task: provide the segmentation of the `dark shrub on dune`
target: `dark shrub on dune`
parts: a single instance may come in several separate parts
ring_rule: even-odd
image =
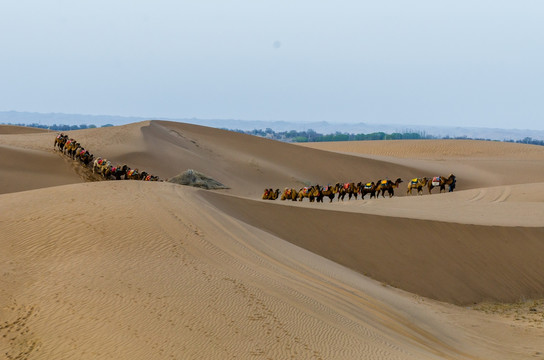
[[[170,182],[182,185],[186,185],[196,187],[207,189],[228,189],[228,187],[213,179],[208,177],[203,174],[191,169],[189,169],[184,172],[168,180]]]

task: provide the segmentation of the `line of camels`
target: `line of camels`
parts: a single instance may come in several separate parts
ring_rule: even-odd
[[[281,194],[279,189],[266,188],[261,199],[270,200],[275,200],[279,198],[282,200],[302,201],[305,197],[311,202],[323,202],[323,198],[329,198],[331,203],[336,196],[338,201],[342,200],[347,196],[349,201],[353,196],[356,200],[359,194],[363,200],[368,193],[371,198],[385,197],[385,192],[390,197],[394,196],[394,189],[399,187],[403,180],[400,178],[394,181],[387,179],[381,179],[375,182],[359,183],[340,183],[325,186],[315,185],[297,190],[293,188],[285,188]],[[455,189],[456,181],[455,175],[451,174],[448,176],[437,176],[430,178],[425,177],[411,179],[407,187],[407,194],[412,195],[414,189],[417,190],[417,195],[423,195],[423,190],[426,186],[430,195],[433,188],[438,187],[440,192],[446,192],[446,185],[450,193]]]
[[[100,157],[96,158],[78,142],[74,139],[69,137],[67,134],[60,133],[55,137],[54,150],[57,149],[74,160],[78,160],[86,167],[92,166],[92,173],[99,174],[105,179],[110,180],[112,179],[119,180],[123,179],[128,180],[160,181],[159,180],[158,176],[151,175],[144,171],[142,173],[137,169],[132,169],[126,165],[120,165],[114,166],[109,160]]]

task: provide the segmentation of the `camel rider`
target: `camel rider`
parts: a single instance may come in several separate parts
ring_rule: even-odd
[[[454,176],[451,184],[449,184],[449,190],[447,191],[452,192],[453,192],[453,191],[455,188],[456,183],[456,179]]]

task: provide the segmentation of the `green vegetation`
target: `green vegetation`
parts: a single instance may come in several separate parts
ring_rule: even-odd
[[[97,126],[93,124],[70,125],[62,124],[45,125],[36,123],[27,124],[19,123],[3,123],[3,125],[8,125],[19,126],[39,128],[44,129],[58,131],[64,131],[77,130],[84,129],[97,128]],[[107,124],[100,127],[114,126],[111,124]]]
[[[276,132],[269,128],[262,130],[257,130],[257,129],[249,131],[235,130],[234,131],[251,135],[263,137],[286,142],[320,142],[343,141],[377,140],[391,140],[414,139],[425,139],[436,138],[422,133],[411,132],[403,133],[396,133],[388,134],[383,132],[379,132],[366,134],[353,134],[337,132],[333,134],[320,134],[311,129],[299,132],[294,130],[280,132]]]
[[[378,132],[366,134],[361,133],[357,134],[337,132],[333,134],[321,134],[310,129],[306,131],[298,131],[292,130],[290,131],[276,132],[269,128],[262,130],[253,130],[249,131],[237,130],[232,130],[237,132],[287,142],[327,142],[342,141],[397,140],[432,139],[450,139],[473,140],[496,141],[495,140],[480,138],[470,138],[465,136],[457,137],[452,137],[448,136],[442,137],[438,137],[426,134],[422,132],[416,132],[394,133],[389,134],[382,132]],[[527,137],[521,140],[504,140],[504,142],[510,142],[521,143],[544,146],[544,141],[538,140]]]

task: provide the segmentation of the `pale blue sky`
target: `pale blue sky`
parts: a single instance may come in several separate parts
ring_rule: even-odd
[[[0,110],[179,118],[353,122],[544,129],[544,2],[540,0],[420,1],[391,0],[385,1],[272,1],[62,0],[5,0],[0,7]]]

